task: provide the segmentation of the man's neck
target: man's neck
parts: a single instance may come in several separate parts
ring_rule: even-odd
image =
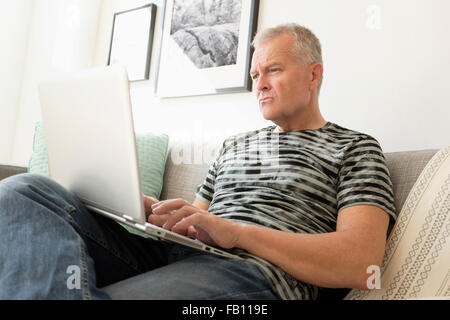
[[[327,122],[323,117],[319,111],[316,113],[312,114],[308,117],[304,116],[299,118],[295,122],[294,119],[291,121],[273,121],[277,126],[274,131],[279,133],[286,132],[302,130],[312,130],[322,128]]]

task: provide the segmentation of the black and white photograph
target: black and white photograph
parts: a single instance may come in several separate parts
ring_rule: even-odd
[[[239,36],[242,0],[175,0],[174,5],[171,32],[171,36],[193,63],[200,69],[206,68],[235,65],[237,61],[237,52],[239,41]]]
[[[168,0],[167,3],[157,87],[157,94],[161,97],[174,97],[251,91],[251,80],[248,75],[251,55],[251,40],[256,31],[259,4],[259,0],[244,1],[240,0]]]
[[[118,64],[126,67],[130,81],[147,80],[149,79],[154,29],[155,24],[156,4],[149,4],[144,6],[120,12],[114,14],[109,56],[108,65],[113,65]]]

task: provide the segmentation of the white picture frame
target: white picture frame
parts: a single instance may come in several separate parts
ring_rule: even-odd
[[[155,23],[156,11],[157,8],[155,4],[151,3],[144,6],[124,11],[118,12],[114,14],[109,55],[107,65],[119,64],[126,67],[130,81],[148,80],[149,79]]]
[[[211,6],[204,10],[210,15],[203,19],[202,14],[195,6],[199,1],[193,0],[166,0],[164,27],[160,52],[160,60],[156,90],[157,96],[161,98],[177,97],[251,91],[252,83],[249,73],[251,57],[253,52],[251,42],[256,32],[259,7],[259,0],[226,0],[205,2]],[[218,3],[221,7],[222,12],[213,6]],[[220,22],[224,19],[232,19],[227,16],[234,16],[233,20]],[[229,10],[224,11],[223,6],[229,4]],[[210,49],[216,39],[217,45],[214,49]]]

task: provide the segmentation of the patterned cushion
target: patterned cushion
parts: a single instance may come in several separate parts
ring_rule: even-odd
[[[444,296],[450,296],[450,158],[450,146],[439,150],[429,162],[410,191],[387,242],[385,255],[381,267],[381,288],[368,291],[352,290],[345,299],[408,299]]]

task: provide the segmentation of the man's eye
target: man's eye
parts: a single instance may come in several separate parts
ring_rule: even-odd
[[[252,80],[256,80],[258,78],[258,74],[255,74],[251,76]]]
[[[269,70],[271,71],[269,72],[273,72],[271,73],[276,72],[280,71],[280,69],[278,68],[273,68]]]

